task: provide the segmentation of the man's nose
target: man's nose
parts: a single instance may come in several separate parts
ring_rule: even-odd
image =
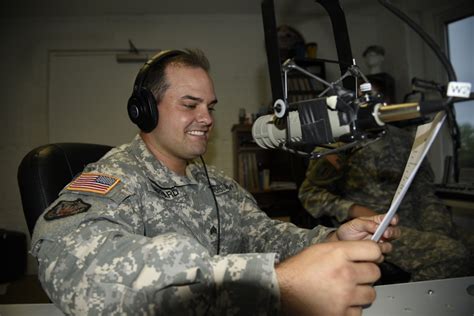
[[[201,123],[208,125],[211,125],[213,122],[213,118],[212,113],[208,108],[207,106],[204,106],[199,109],[197,117],[198,122]]]

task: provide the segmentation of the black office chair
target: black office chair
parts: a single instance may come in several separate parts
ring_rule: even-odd
[[[32,234],[36,222],[39,216],[43,213],[44,209],[56,199],[60,190],[71,181],[75,175],[82,171],[87,164],[98,160],[113,147],[109,146],[96,144],[76,143],[56,143],[41,146],[32,150],[24,157],[19,166],[17,177],[22,201],[23,209],[30,235]]]

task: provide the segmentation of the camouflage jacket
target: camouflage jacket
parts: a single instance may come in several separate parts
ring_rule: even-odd
[[[258,208],[254,199],[233,180],[210,168],[209,177],[218,204],[219,218],[203,167],[197,163],[189,163],[186,177],[178,176],[162,165],[147,149],[138,135],[132,143],[113,149],[97,162],[87,166],[83,173],[62,190],[59,197],[44,213],[37,222],[32,240],[32,253],[39,261],[39,277],[45,290],[53,302],[66,314],[123,314],[204,315],[254,315],[277,314],[279,310],[279,289],[274,268],[276,262],[294,254],[307,245],[322,241],[331,229],[319,226],[311,230],[300,229],[291,224],[272,220]],[[217,254],[218,227],[220,227],[220,248]]]
[[[315,218],[325,215],[334,216],[340,223],[348,218],[348,210],[354,204],[362,205],[370,208],[379,213],[387,212],[402,175],[413,143],[413,136],[409,131],[390,126],[386,135],[379,140],[365,147],[359,148],[347,153],[342,153],[337,156],[340,168],[337,168],[325,158],[311,161],[306,174],[306,178],[300,188],[299,197],[306,210]],[[425,158],[418,172],[397,212],[400,218],[400,225],[410,227],[415,229],[440,233],[447,235],[452,232],[452,223],[450,215],[446,208],[436,196],[433,183],[434,174]]]

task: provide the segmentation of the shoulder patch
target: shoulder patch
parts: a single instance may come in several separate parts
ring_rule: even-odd
[[[73,191],[91,192],[103,195],[107,194],[111,190],[120,182],[120,179],[108,175],[93,173],[82,173],[71,182],[66,188],[66,190]]]
[[[212,189],[215,195],[220,195],[228,192],[232,190],[233,189],[233,185],[224,183],[222,183],[215,181],[217,183],[214,185],[212,185]]]
[[[53,207],[44,215],[44,219],[48,221],[78,214],[86,211],[92,206],[89,204],[84,202],[80,199],[73,201],[60,201]]]

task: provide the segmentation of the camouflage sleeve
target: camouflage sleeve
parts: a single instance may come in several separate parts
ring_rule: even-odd
[[[312,160],[306,172],[306,177],[299,190],[299,198],[303,206],[314,218],[318,218],[324,215],[334,216],[338,221],[342,222],[348,218],[348,210],[354,203],[334,193],[338,191],[337,186],[337,182],[343,175],[343,168],[338,169],[325,158]]]
[[[434,179],[434,175],[428,161],[425,158],[412,184],[412,188],[410,188],[411,194],[417,197],[414,209],[419,210],[419,216],[418,220],[423,230],[428,232],[439,233],[445,235],[451,235],[453,230],[453,226],[451,214],[449,210],[435,194]]]
[[[196,239],[176,233],[168,233],[151,238],[144,236],[142,218],[135,210],[138,202],[133,195],[125,197],[120,203],[80,194],[81,200],[85,205],[92,205],[87,211],[76,215],[49,221],[41,218],[36,228],[31,253],[38,258],[39,277],[45,290],[53,302],[66,314],[123,314],[138,315],[145,314],[168,315],[262,315],[279,313],[279,290],[274,268],[276,253],[255,253],[212,256]],[[76,199],[78,195],[63,194],[60,199]],[[48,229],[58,224],[62,229]]]
[[[276,252],[279,254],[279,260],[283,260],[297,253],[306,247],[312,244],[324,242],[330,232],[334,231],[335,229],[322,226],[317,226],[311,230],[298,227],[291,223],[270,219],[264,212],[260,210],[254,198],[247,192],[242,189],[243,198],[241,209],[243,213],[242,222],[245,232],[247,247],[250,251],[266,253],[267,252],[271,253]]]

